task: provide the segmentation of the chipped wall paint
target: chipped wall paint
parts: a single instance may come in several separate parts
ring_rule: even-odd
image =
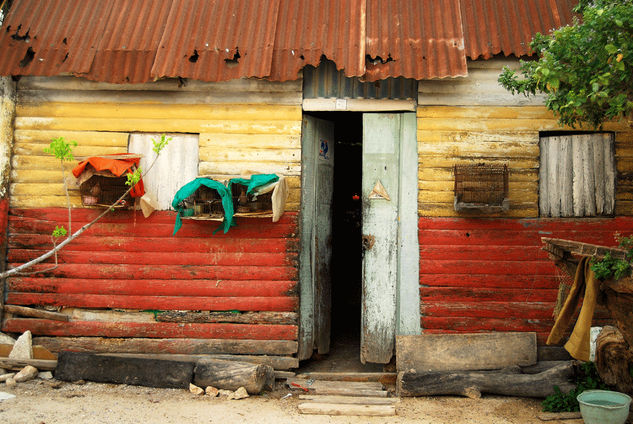
[[[8,182],[9,182],[11,153],[13,148],[13,127],[16,105],[16,90],[15,83],[11,77],[0,77],[0,198],[5,198],[7,194]]]

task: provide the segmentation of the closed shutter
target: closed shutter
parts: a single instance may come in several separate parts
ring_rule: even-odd
[[[614,137],[612,133],[594,133],[540,137],[539,204],[541,217],[584,217],[610,215],[614,213],[615,190]]]

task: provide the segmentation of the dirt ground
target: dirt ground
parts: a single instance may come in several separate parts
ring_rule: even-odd
[[[59,382],[55,380],[31,380],[10,389],[0,384],[0,391],[13,394],[16,398],[0,401],[0,423],[13,424],[64,424],[105,423],[109,424],[138,423],[164,424],[171,423],[218,423],[222,424],[241,423],[275,424],[298,423],[413,423],[422,424],[439,423],[456,424],[467,423],[471,424],[542,423],[537,417],[540,410],[540,400],[507,397],[485,396],[480,399],[445,397],[406,398],[400,401],[397,407],[397,417],[359,417],[300,415],[297,408],[299,401],[296,394],[286,399],[280,399],[289,392],[279,383],[276,391],[242,400],[233,400],[194,395],[187,390],[173,389],[161,389],[121,385],[89,383],[81,384]],[[580,424],[582,420],[555,421],[559,424]]]

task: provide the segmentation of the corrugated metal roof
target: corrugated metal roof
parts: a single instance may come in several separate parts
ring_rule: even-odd
[[[370,81],[401,76],[420,80],[424,79],[463,76],[467,75],[466,58],[464,54],[464,43],[459,5],[459,0],[367,0],[367,27],[366,46],[367,64],[366,79]]]
[[[576,0],[461,0],[461,12],[463,21],[466,55],[472,59],[482,58],[488,59],[497,54],[522,56],[531,54],[529,46],[533,35],[539,32],[545,34],[555,29],[572,23],[573,7],[579,2]]]
[[[267,77],[270,73],[270,68],[279,4],[279,0],[174,0],[151,73],[154,78],[177,76],[205,81],[220,81],[246,77]]]
[[[164,33],[171,8],[172,0],[161,0],[163,7],[154,7],[156,0],[114,0],[112,10],[89,72],[83,75],[88,79],[118,83],[139,83],[148,81],[159,44]]]
[[[571,22],[574,0],[190,0],[86,0],[79,2],[63,0],[15,0],[0,31],[0,75],[56,75],[69,73],[100,81],[119,83],[137,83],[165,77],[183,77],[206,81],[220,81],[244,77],[258,77],[277,81],[296,80],[305,65],[317,66],[325,56],[349,77],[360,77],[367,81],[396,77],[423,79],[462,76],[467,74],[466,56],[489,58],[498,53],[521,55],[529,54],[529,42],[533,35]]]
[[[364,72],[364,15],[366,0],[280,0],[279,18],[275,36],[275,44],[272,60],[271,79],[283,81],[297,79],[302,68],[307,65],[317,66],[323,56],[337,64],[337,69],[344,69],[346,76],[362,76]]]
[[[0,31],[0,64],[1,75],[57,75],[65,73],[79,74],[88,72],[91,68],[97,47],[104,31],[107,19],[113,6],[113,2],[106,0],[97,0],[90,2],[89,7],[81,7],[75,2],[64,0],[19,0],[12,5],[3,24],[4,31]]]

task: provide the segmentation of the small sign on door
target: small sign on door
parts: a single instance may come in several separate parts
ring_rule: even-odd
[[[320,139],[319,157],[326,160],[329,160],[330,156],[329,155],[329,144],[328,140],[322,139]]]

